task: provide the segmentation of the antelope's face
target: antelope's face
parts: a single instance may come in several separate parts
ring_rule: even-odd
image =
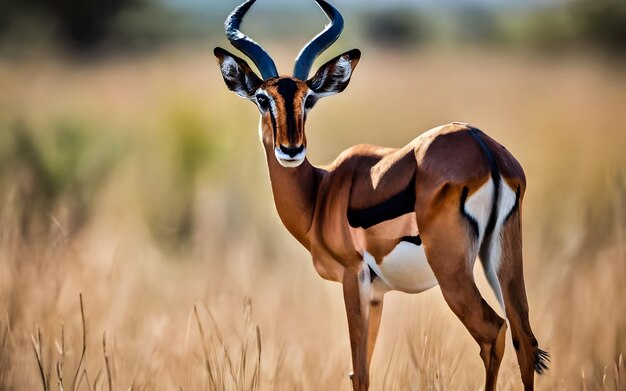
[[[214,50],[224,80],[228,89],[256,104],[261,114],[261,135],[264,145],[272,147],[277,161],[284,167],[297,167],[305,160],[307,144],[305,132],[305,124],[308,113],[320,98],[338,93],[345,89],[360,58],[360,50],[354,49],[342,54],[322,65],[312,78],[307,79],[313,61],[318,54],[331,44],[339,36],[343,23],[341,17],[335,9],[323,0],[315,0],[331,19],[331,24],[302,50],[296,62],[293,77],[279,76],[273,61],[261,47],[238,30],[240,20],[255,0],[249,0],[236,9],[226,20],[227,34],[231,43],[251,58],[260,70],[262,77],[258,76],[244,60],[219,47]]]
[[[308,87],[306,83],[290,77],[272,78],[264,82],[256,92],[254,99],[262,117],[261,136],[265,145],[273,145],[275,157],[280,164],[285,167],[296,167],[304,161],[306,154],[306,147],[305,122],[308,111],[312,108],[316,100],[315,95]]]
[[[353,71],[360,57],[360,52],[356,49],[345,53],[328,62],[319,69],[313,77],[305,81],[292,77],[273,77],[264,81],[255,74],[245,61],[220,48],[215,48],[215,53],[225,82],[228,88],[242,97],[255,103],[261,115],[261,136],[265,145],[272,145],[276,159],[283,167],[298,167],[306,157],[307,142],[305,132],[305,123],[308,114],[320,98],[341,92],[347,87]]]

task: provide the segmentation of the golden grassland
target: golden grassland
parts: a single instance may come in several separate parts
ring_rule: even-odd
[[[164,51],[156,55],[75,63],[44,56],[27,60],[0,60],[0,389],[100,390],[113,389],[277,389],[348,390],[350,365],[348,333],[339,285],[318,278],[307,255],[282,227],[274,211],[262,151],[258,143],[256,108],[226,91],[208,47]],[[548,59],[486,52],[425,52],[408,55],[366,51],[347,92],[319,103],[307,124],[311,161],[323,165],[348,146],[363,142],[399,147],[430,127],[457,120],[477,125],[510,149],[525,167],[529,183],[524,206],[525,271],[533,328],[542,348],[551,352],[551,370],[535,382],[539,389],[626,389],[626,371],[622,356],[626,351],[626,122],[622,119],[626,103],[626,73],[621,65],[601,63],[585,57]],[[477,347],[435,288],[419,295],[388,294],[372,372],[373,390],[480,389],[484,377]],[[522,389],[514,353],[509,341],[499,378],[501,390]],[[480,270],[475,276],[488,301],[498,308]],[[279,56],[279,65],[289,63],[289,56]]]

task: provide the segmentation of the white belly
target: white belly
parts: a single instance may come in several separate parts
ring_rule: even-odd
[[[417,293],[432,288],[438,284],[436,279],[428,263],[422,246],[418,246],[412,243],[402,241],[391,252],[384,257],[381,264],[377,264],[373,256],[366,252],[364,254],[364,260],[377,275],[388,285],[393,289],[409,293]]]

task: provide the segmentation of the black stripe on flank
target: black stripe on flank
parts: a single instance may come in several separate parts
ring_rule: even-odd
[[[277,86],[277,92],[283,97],[285,104],[285,110],[287,131],[287,135],[289,143],[294,144],[297,142],[296,123],[296,119],[294,109],[294,101],[297,90],[297,84],[291,79],[288,78],[278,79]]]
[[[479,236],[479,230],[478,223],[475,219],[475,218],[468,214],[465,210],[465,203],[467,199],[469,191],[468,187],[463,187],[461,195],[460,204],[460,211],[463,216],[467,218],[477,239]]]
[[[518,184],[516,191],[516,197],[514,205],[505,218],[503,224],[505,224],[513,215],[518,209],[519,207],[519,202],[521,194],[521,190],[519,185]]]
[[[366,229],[380,223],[403,215],[410,212],[414,211],[416,198],[415,191],[415,175],[405,189],[394,195],[390,198],[376,205],[363,209],[349,209],[347,213],[348,223],[355,228],[360,227]]]
[[[405,236],[401,238],[401,241],[406,242],[412,243],[413,244],[419,246],[422,244],[422,241],[419,235],[415,236]]]

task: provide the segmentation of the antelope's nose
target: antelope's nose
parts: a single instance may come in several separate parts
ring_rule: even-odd
[[[291,158],[295,158],[298,154],[302,153],[304,149],[304,145],[302,143],[300,146],[296,147],[289,146],[285,146],[281,144],[279,148],[281,152],[287,155]]]

